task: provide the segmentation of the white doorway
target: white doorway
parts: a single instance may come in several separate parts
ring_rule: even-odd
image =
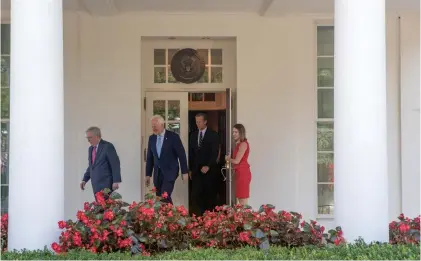
[[[236,37],[170,37],[141,37],[141,82],[143,106],[141,132],[142,140],[141,149],[143,153],[141,179],[141,200],[144,200],[144,196],[150,188],[145,188],[145,167],[148,138],[152,132],[150,118],[154,114],[161,114],[166,121],[166,127],[178,133],[183,143],[188,159],[189,116],[189,112],[198,108],[190,109],[189,94],[196,93],[222,93],[227,94],[226,90],[230,90],[226,99],[220,102],[226,103],[231,97],[231,91],[235,94],[236,84]],[[201,79],[194,83],[188,84],[177,82],[172,75],[171,64],[173,55],[179,50],[185,48],[192,48],[197,50],[206,63],[206,69]],[[176,182],[172,197],[175,205],[183,204],[187,209],[189,205],[189,186],[179,177]],[[228,131],[222,135],[229,135],[226,140],[231,139],[231,127],[235,120],[235,97],[231,98],[234,100],[232,121],[226,123]],[[231,148],[231,144],[227,148],[221,148],[224,153]],[[179,112],[179,118],[171,116]],[[179,103],[180,108],[174,108]],[[227,202],[231,201],[227,196]],[[231,101],[228,107],[231,108]],[[168,116],[173,117],[168,120]]]

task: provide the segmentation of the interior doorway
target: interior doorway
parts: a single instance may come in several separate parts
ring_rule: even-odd
[[[232,104],[233,97],[230,89],[211,92],[166,91],[150,91],[145,92],[145,121],[143,150],[144,161],[146,164],[146,153],[148,146],[148,138],[151,133],[150,118],[154,115],[159,114],[165,119],[165,128],[175,132],[179,135],[185,148],[188,159],[190,134],[196,130],[195,115],[200,112],[206,113],[208,117],[208,128],[212,129],[218,133],[220,151],[217,163],[218,169],[215,171],[216,197],[214,201],[216,205],[232,204],[233,187],[231,175],[231,169],[221,171],[225,164],[225,157],[226,153],[231,151],[232,144],[230,126],[232,126],[232,119],[235,119],[235,108]],[[180,176],[176,181],[172,197],[175,205],[183,205],[191,211],[192,204],[191,195],[191,180],[185,183]],[[145,193],[152,188],[143,186]],[[142,184],[144,184],[143,179],[144,173],[141,179]]]
[[[218,133],[219,141],[219,152],[217,160],[217,168],[214,172],[215,177],[215,197],[214,201],[217,206],[228,204],[227,197],[227,182],[226,175],[228,174],[223,168],[225,164],[225,160],[227,144],[227,135],[231,135],[227,130],[227,92],[207,92],[203,93],[199,92],[189,92],[189,118],[188,122],[189,126],[189,137],[198,129],[195,122],[195,116],[199,113],[205,113],[207,116],[207,127]],[[190,212],[193,212],[192,187],[192,183],[189,179],[189,208]]]

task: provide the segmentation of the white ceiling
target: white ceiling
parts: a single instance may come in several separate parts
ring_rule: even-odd
[[[63,0],[63,5],[65,10],[87,12],[92,15],[115,15],[128,12],[158,12],[181,13],[201,12],[232,13],[254,13],[263,16],[280,16],[291,13],[332,13],[334,8],[334,0]],[[410,11],[420,12],[420,0],[386,0],[387,5],[387,9],[399,12]],[[1,5],[2,13],[10,9],[10,0],[1,0]]]

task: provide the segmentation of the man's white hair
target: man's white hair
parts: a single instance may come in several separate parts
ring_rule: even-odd
[[[154,121],[156,121],[162,125],[164,125],[165,121],[163,117],[160,115],[154,115],[153,117],[152,115],[151,122]]]

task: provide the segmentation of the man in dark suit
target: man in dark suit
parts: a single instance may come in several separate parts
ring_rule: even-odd
[[[189,163],[192,182],[192,197],[193,205],[195,209],[194,213],[197,215],[202,215],[207,210],[211,211],[215,208],[216,198],[216,188],[217,162],[219,150],[219,140],[217,132],[207,128],[207,115],[203,113],[198,113],[195,118],[198,129],[190,135],[189,148]]]
[[[91,180],[93,191],[95,194],[100,191],[107,188],[113,191],[119,188],[119,185],[122,181],[121,176],[120,161],[116,151],[112,143],[106,141],[101,138],[101,130],[97,127],[90,127],[86,132],[86,136],[90,144],[88,157],[89,165],[85,173],[80,187],[83,191],[87,182]]]
[[[160,198],[165,191],[169,195],[165,198],[162,198],[162,201],[173,204],[171,196],[173,191],[175,182],[179,174],[179,166],[181,166],[181,173],[183,174],[182,178],[185,183],[188,179],[188,171],[187,160],[185,150],[180,138],[179,135],[174,132],[164,129],[164,120],[160,115],[156,115],[151,118],[152,129],[154,134],[149,137],[147,157],[146,168],[146,186],[149,186],[151,177],[153,172],[153,181],[154,185],[157,190],[156,195]]]

